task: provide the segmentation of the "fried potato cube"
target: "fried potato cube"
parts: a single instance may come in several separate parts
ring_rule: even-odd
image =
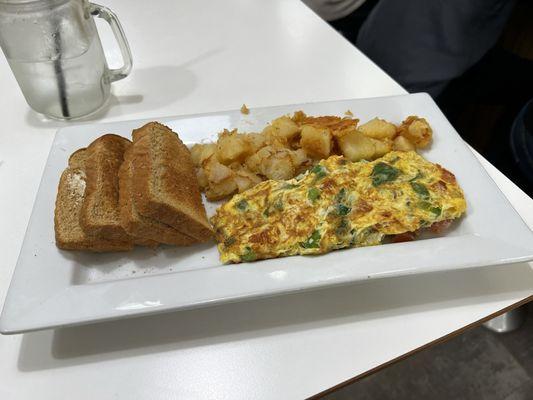
[[[392,139],[396,134],[396,126],[389,122],[379,118],[375,118],[358,127],[358,130],[366,136],[376,139]]]
[[[303,122],[307,117],[307,116],[303,111],[299,110],[299,111],[294,112],[292,118],[291,116],[291,120],[299,125],[301,125]]]
[[[211,155],[215,153],[216,149],[216,143],[209,143],[207,144],[195,144],[190,150],[191,156],[193,163],[196,167],[199,167],[205,159],[209,158]]]
[[[311,164],[311,159],[307,155],[303,149],[295,149],[297,150],[292,150],[290,154],[293,164],[295,168],[295,172],[294,176],[306,171]]]
[[[300,132],[299,126],[293,121],[289,117],[283,116],[272,121],[271,125],[269,125],[263,129],[262,133],[265,137],[266,142],[270,145],[281,146],[288,148],[290,148],[290,144],[297,139]]]
[[[303,149],[293,150],[288,149],[281,146],[270,145],[262,148],[256,153],[250,156],[246,161],[245,166],[251,172],[258,175],[262,175],[270,179],[288,179],[292,178],[303,164],[309,161],[308,157]]]
[[[300,143],[301,147],[310,157],[319,159],[323,158],[327,158],[330,154],[332,147],[332,136],[330,131],[328,128],[320,127],[321,128],[310,125],[302,126]]]
[[[292,140],[300,131],[299,127],[293,120],[286,116],[282,116],[272,121],[271,124],[275,131],[275,135],[288,141]]]
[[[264,160],[261,167],[262,173],[269,179],[282,180],[286,180],[291,178],[294,176],[296,169],[293,164],[292,159],[288,151],[280,151],[272,155]]]
[[[194,166],[198,167],[200,164],[200,157],[203,150],[204,145],[200,144],[194,144],[191,149],[190,147],[191,158],[193,162]]]
[[[341,150],[342,154],[346,157],[351,161],[359,161],[363,159],[369,160],[373,157],[375,150],[374,145],[370,139],[358,132],[353,132],[343,136],[338,139],[338,143]]]
[[[353,131],[337,139],[337,141],[343,155],[351,161],[359,161],[363,159],[368,160],[372,160],[385,154],[391,150],[391,145],[390,141],[381,141],[367,137],[358,131]]]
[[[416,148],[423,148],[427,147],[430,143],[432,139],[432,130],[428,122],[423,118],[415,116],[410,116],[404,120],[398,130],[399,135],[403,136],[409,140],[410,142],[414,144]]]
[[[296,169],[309,160],[306,153],[305,154],[305,150],[301,149],[297,149],[290,152],[291,160]]]
[[[388,139],[386,140],[373,140],[375,147],[375,153],[373,158],[378,158],[383,156],[392,150],[392,141]]]
[[[237,191],[237,185],[235,181],[235,174],[233,170],[218,162],[215,156],[212,156],[203,162],[203,173],[208,183],[206,189],[206,197],[210,200],[218,200],[232,194]]]
[[[251,147],[252,152],[257,152],[258,150],[266,145],[266,138],[264,134],[262,133],[250,133],[246,134],[243,134],[244,141],[245,139]]]
[[[204,164],[204,170],[206,174],[208,180],[210,184],[215,184],[223,181],[228,178],[233,177],[233,171],[226,166],[220,163],[215,159],[211,158],[208,163]]]
[[[402,136],[398,136],[394,139],[393,144],[393,149],[399,151],[414,151],[415,147],[406,137]]]
[[[198,168],[196,172],[197,178],[198,183],[201,190],[204,191],[209,187],[209,182],[207,178],[207,176],[204,169],[201,167],[199,168]]]
[[[253,150],[247,140],[241,135],[236,132],[236,130],[230,132],[226,130],[220,134],[217,144],[216,152],[217,158],[222,164],[228,165],[235,161],[240,162],[244,160]]]
[[[330,129],[332,129],[331,132],[334,139],[345,135],[357,130],[357,126],[358,120],[356,119],[348,119],[344,118],[338,123]]]
[[[208,200],[212,201],[216,200],[220,200],[236,192],[237,190],[237,185],[234,178],[228,178],[215,184],[211,183],[209,187],[206,191],[206,196]]]
[[[246,159],[245,164],[248,169],[252,172],[258,174],[263,174],[262,169],[262,165],[264,161],[274,152],[272,146],[265,146],[257,151],[257,152]]]
[[[242,192],[254,186],[263,180],[257,175],[249,171],[246,168],[242,167],[235,171],[234,180],[237,186],[238,192]]]
[[[262,130],[261,135],[263,135],[265,139],[265,144],[270,145],[277,143],[283,146],[285,146],[287,142],[288,141],[282,138],[277,135],[277,130],[272,125],[268,125]]]

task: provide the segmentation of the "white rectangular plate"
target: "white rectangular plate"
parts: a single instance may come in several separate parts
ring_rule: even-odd
[[[394,97],[363,99],[252,109],[248,116],[235,111],[158,119],[177,132],[186,144],[214,140],[218,132],[225,128],[237,128],[243,131],[260,131],[271,119],[300,109],[311,115],[342,115],[349,109],[363,122],[377,116],[399,124],[407,115],[418,115],[426,118],[434,129],[434,144],[422,154],[430,161],[440,163],[455,174],[466,195],[468,206],[466,216],[456,223],[444,236],[411,242],[337,251],[321,256],[300,256],[233,265],[220,265],[216,246],[212,243],[185,248],[163,246],[156,250],[138,248],[128,253],[101,254],[61,251],[56,248],[54,240],[53,211],[58,181],[70,154],[105,133],[116,133],[130,138],[131,130],[150,120],[142,120],[75,126],[62,129],[57,133],[46,165],[22,248],[0,320],[0,332],[7,334],[203,306],[249,298],[272,295],[375,278],[510,263],[533,259],[533,234],[513,208],[429,96],[424,93]],[[208,214],[212,215],[216,205],[206,202]]]

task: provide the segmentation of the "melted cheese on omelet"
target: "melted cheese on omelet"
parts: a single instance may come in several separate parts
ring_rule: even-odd
[[[429,162],[415,152],[391,152],[372,162],[350,162],[341,156],[332,156],[320,162],[304,174],[287,181],[265,181],[242,193],[238,194],[219,208],[212,218],[222,262],[238,262],[302,254],[319,254],[342,248],[366,246],[381,244],[384,236],[412,232],[436,222],[458,218],[465,212],[466,204],[462,190],[458,185],[453,174],[440,166]]]

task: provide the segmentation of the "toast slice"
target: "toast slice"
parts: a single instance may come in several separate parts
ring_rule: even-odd
[[[134,174],[131,158],[131,151],[127,150],[124,156],[124,161],[119,170],[119,199],[121,223],[127,233],[134,237],[148,238],[161,243],[182,246],[189,245],[197,242],[197,240],[179,232],[173,228],[160,222],[144,216],[138,213],[132,195],[132,182]]]
[[[59,248],[67,250],[86,250],[98,252],[117,251],[126,251],[132,249],[133,246],[131,240],[123,241],[114,240],[112,241],[94,237],[85,233],[79,222],[82,205],[85,198],[86,180],[86,175],[85,166],[87,158],[87,149],[80,149],[72,154],[69,160],[69,164],[62,174],[60,179],[55,206],[54,220],[56,244]]]
[[[171,129],[157,122],[151,122],[133,131],[132,162],[134,174],[132,181],[132,193],[135,206],[139,214],[165,224],[172,227],[181,233],[194,238],[199,242],[207,241],[213,234],[212,229],[207,219],[190,153],[188,149]]]
[[[80,216],[80,224],[82,228],[88,235],[97,236],[104,239],[124,241],[133,240],[126,232],[121,225],[119,206],[119,182],[118,173],[124,157],[124,152],[132,145],[129,140],[120,136],[112,134],[106,134],[93,141],[87,148],[87,158],[85,162],[86,180],[85,198],[82,205]]]

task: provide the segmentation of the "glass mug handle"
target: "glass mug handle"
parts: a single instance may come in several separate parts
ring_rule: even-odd
[[[121,25],[115,13],[108,8],[94,3],[89,3],[89,10],[92,16],[104,19],[110,26],[113,32],[119,46],[124,64],[121,68],[111,69],[108,72],[108,78],[110,82],[113,82],[124,78],[128,76],[132,68],[132,58],[130,48]]]

